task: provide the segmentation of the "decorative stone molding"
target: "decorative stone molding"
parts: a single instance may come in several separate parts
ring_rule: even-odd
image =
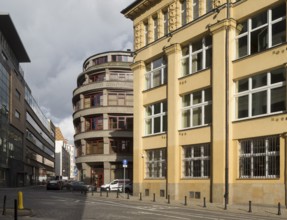
[[[141,27],[143,24],[143,22],[142,22],[138,24],[134,27],[134,44],[135,50],[137,50],[141,48],[142,42],[142,33],[143,35],[142,31],[143,32]]]
[[[208,27],[211,34],[214,34],[220,31],[225,30],[229,27],[234,28],[235,30],[236,26],[236,21],[233,19],[225,19],[223,20],[211,25]]]
[[[169,28],[170,30],[168,31],[172,31],[176,30],[179,25],[179,19],[178,12],[179,10],[178,5],[181,3],[178,1],[179,0],[175,1],[171,4],[170,3],[169,10]]]
[[[138,70],[145,69],[145,65],[144,61],[140,60],[138,61],[134,62],[136,63],[131,64],[131,66],[130,66],[133,72],[137,71]]]
[[[168,46],[163,49],[166,55],[168,56],[170,55],[181,51],[181,47],[180,44],[176,43],[177,44],[173,44]]]

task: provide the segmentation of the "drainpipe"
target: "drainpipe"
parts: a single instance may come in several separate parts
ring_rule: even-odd
[[[225,151],[226,149],[225,156],[225,194],[224,196],[225,200],[225,204],[227,205],[229,201],[229,29],[230,31],[229,24],[226,29],[226,38],[225,47],[226,61],[225,65],[226,77],[226,83],[225,81],[226,87],[226,92],[225,96],[226,100],[226,119],[225,117],[226,122],[225,131],[226,129]],[[226,6],[227,8],[227,21],[229,21],[230,17],[230,0],[227,0]]]

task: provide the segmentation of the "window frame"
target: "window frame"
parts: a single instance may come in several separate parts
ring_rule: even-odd
[[[212,65],[212,39],[209,35],[208,37],[204,37],[197,41],[192,42],[188,45],[186,46],[182,46],[182,52],[186,48],[188,48],[188,54],[184,55],[182,53],[181,63],[182,68],[181,73],[182,76],[192,75],[193,74],[211,67]],[[198,69],[198,67],[194,72],[193,69],[193,56],[200,54],[201,54],[201,58],[202,60],[201,62],[202,68]],[[207,57],[208,53],[206,52],[209,50],[211,50],[210,57],[211,55],[210,60],[211,61],[210,66],[207,66]],[[200,42],[201,40],[201,48],[198,50],[193,51],[193,47],[199,42]],[[188,70],[187,73],[184,73],[184,62],[187,62],[187,61],[184,60],[188,60]],[[207,38],[210,38],[211,45],[206,45],[207,43]]]
[[[165,60],[162,56],[161,58],[155,60],[147,64],[146,65],[146,66],[150,65],[150,71],[146,70],[145,77],[145,84],[146,90],[158,87],[159,86],[165,85],[167,81],[167,68],[166,70],[167,65]],[[160,81],[159,85],[154,85],[154,77],[158,70],[159,72],[160,70]],[[159,67],[154,68],[154,64],[161,59],[161,63]]]
[[[181,127],[182,129],[186,129],[200,127],[208,125],[212,123],[212,90],[211,88],[207,88],[202,90],[191,92],[193,93],[186,94],[181,97],[182,101],[181,118],[182,118],[181,123]],[[202,124],[193,126],[193,110],[196,109],[200,109],[201,113],[201,123]],[[205,110],[207,106],[210,106],[211,108],[211,114],[209,117],[211,118],[211,122],[210,123],[206,123],[206,117]],[[193,104],[193,97],[195,93],[200,92],[201,92],[201,101],[202,102]],[[190,117],[189,126],[184,127],[184,114],[185,112],[189,112]],[[188,96],[190,97],[190,105],[186,106],[184,106],[184,97],[185,97]],[[209,91],[211,96],[211,100],[206,100],[206,94],[209,89]]]
[[[260,137],[241,140],[238,141],[239,149],[239,177],[241,179],[269,179],[280,178],[280,136],[267,136],[265,137]],[[276,162],[278,162],[277,166],[275,171],[277,174],[270,175],[269,167],[269,163],[271,157],[278,157]],[[260,168],[255,167],[258,160],[254,158],[265,157],[264,161],[265,165],[263,169],[265,175],[256,175],[256,171],[258,173],[262,172],[260,165],[256,165]],[[244,146],[250,147],[250,152],[242,153],[245,150],[242,150],[243,143],[249,143],[250,143]],[[270,142],[271,138],[276,145],[277,143],[278,151],[276,151],[276,146],[271,146]],[[255,144],[255,141],[260,142],[258,141],[264,142],[264,146],[258,145]],[[253,152],[256,151],[260,151],[262,148],[264,152]],[[248,173],[249,170],[249,176],[244,173]],[[242,160],[244,159],[251,159],[249,160]],[[261,149],[257,146],[262,147]],[[271,149],[269,152],[269,147]],[[273,140],[276,139],[276,141]]]
[[[162,149],[158,149],[146,150],[146,154],[145,171],[145,178],[154,179],[159,179],[166,178],[166,150],[167,152],[166,148],[160,148]],[[159,159],[155,158],[155,154],[158,153],[159,151]],[[157,166],[159,169],[158,174],[157,176],[156,170]],[[152,157],[150,160],[149,153],[151,153],[151,157]],[[151,167],[151,171],[150,169]]]
[[[235,120],[243,120],[247,119],[254,118],[286,112],[287,108],[286,83],[286,72],[284,68],[279,68],[267,72],[258,74],[236,81],[234,86],[235,90],[234,98],[235,108]],[[272,112],[272,105],[271,107],[272,101],[272,90],[280,88],[284,88],[285,86],[285,110]],[[266,113],[253,115],[252,95],[262,93],[262,92],[266,92]],[[247,104],[248,116],[239,118],[239,99],[240,97],[244,97],[247,96],[248,100]],[[252,79],[263,74],[266,74],[267,79],[266,81],[266,85],[260,86],[261,87],[252,88]],[[272,72],[277,71],[282,69],[283,74],[285,78],[285,81],[275,82],[277,83],[272,83],[271,78]],[[238,91],[239,87],[239,85],[238,87],[240,81],[246,80],[247,78],[248,82],[248,89],[245,90],[240,92]]]
[[[211,162],[211,146],[209,143],[192,145],[183,146],[182,151],[183,155],[182,156],[182,165],[183,169],[182,170],[182,177],[185,178],[195,179],[202,178],[210,178]],[[196,161],[200,161],[200,176],[195,176],[194,167],[194,162]],[[194,152],[196,148],[200,148],[200,156],[195,156]],[[186,169],[186,163],[190,163],[190,170],[188,171]],[[205,161],[208,161],[208,167],[205,167]],[[186,157],[187,153],[186,151],[189,151],[189,157]],[[187,171],[190,174],[188,175],[187,176]],[[204,175],[207,173],[209,175]]]
[[[165,101],[161,101],[163,102],[159,102],[146,106],[145,109],[146,109],[145,112],[145,135],[147,136],[152,135],[165,133],[166,131],[166,129],[164,129],[164,125],[165,125],[167,121],[167,102]],[[155,132],[155,120],[158,119],[159,117],[160,123],[160,130],[159,132]],[[155,113],[155,105],[158,105],[156,104],[160,104],[160,111],[159,113]],[[152,109],[151,110],[151,114],[149,116],[148,113],[148,108]],[[164,107],[166,108],[166,111],[164,111]],[[150,127],[150,134],[149,131],[149,125]],[[148,124],[151,123],[150,125]],[[165,104],[166,106],[164,106]]]
[[[272,45],[272,38],[273,40],[272,29],[273,25],[275,25],[285,20],[285,42],[287,41],[286,26],[286,10],[285,12],[285,16],[272,20],[272,10],[281,6],[286,8],[286,4],[285,3],[278,6],[268,9],[267,11],[261,12],[250,18],[242,22],[237,25],[238,31],[241,31],[244,26],[244,25],[246,21],[246,32],[237,34],[235,38],[236,42],[236,57],[237,59],[265,51],[265,50],[281,44],[283,43],[277,43],[279,44]],[[253,45],[251,41],[252,37],[251,35],[255,32],[262,29],[262,31],[261,32],[265,30],[267,27],[267,48],[264,48],[261,50],[254,52],[251,51],[252,45]],[[263,15],[264,13],[267,14],[267,19],[266,23],[262,24],[259,26],[253,28],[252,25],[253,25],[252,20],[260,15]],[[240,56],[239,51],[239,40],[244,38],[247,37],[247,50],[245,55]],[[259,42],[257,40],[254,44]]]

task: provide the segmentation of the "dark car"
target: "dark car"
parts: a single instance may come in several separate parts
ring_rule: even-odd
[[[125,193],[132,193],[133,191],[133,185],[130,181],[130,183],[127,183],[125,186]]]
[[[91,185],[88,185],[83,182],[79,181],[72,181],[74,182],[69,182],[66,186],[67,189],[73,191],[94,191],[95,189],[95,187]]]
[[[63,186],[63,185],[62,181],[58,180],[50,180],[47,182],[46,189],[49,190],[53,189],[57,190],[61,190]]]

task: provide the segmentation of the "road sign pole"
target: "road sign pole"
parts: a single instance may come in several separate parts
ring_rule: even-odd
[[[125,166],[124,168],[124,180],[123,189],[123,193],[125,193]]]

